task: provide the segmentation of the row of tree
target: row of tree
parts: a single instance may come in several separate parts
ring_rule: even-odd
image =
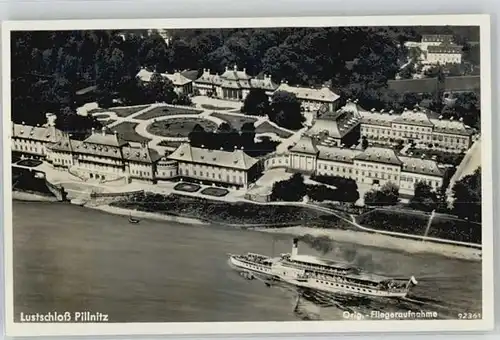
[[[434,191],[427,183],[420,181],[415,184],[414,195],[409,202],[409,207],[420,210],[429,212],[433,210],[444,213],[450,213],[462,218],[477,222],[481,222],[481,169],[479,168],[472,174],[465,176],[454,184],[452,189],[453,197],[453,202],[450,208],[446,200],[446,196],[443,190],[439,192]],[[388,182],[380,188],[371,190],[365,193],[364,200],[366,205],[373,206],[392,206],[399,203],[399,189],[394,183]]]
[[[170,86],[155,88],[161,82],[154,82],[146,99],[140,97],[141,88],[135,76],[141,67],[147,67],[158,72],[172,72],[176,70],[209,68],[219,72],[236,64],[254,76],[260,73],[270,74],[275,82],[285,79],[294,84],[317,85],[328,82],[335,91],[347,98],[359,98],[362,106],[373,107],[395,102],[393,93],[387,93],[387,80],[394,78],[404,55],[404,42],[408,39],[419,39],[415,28],[401,27],[334,27],[330,28],[282,28],[202,30],[183,30],[167,32],[168,40],[154,32],[150,34],[145,31],[84,30],[78,31],[13,31],[11,40],[12,116],[15,121],[41,123],[47,111],[59,114],[68,114],[76,109],[76,91],[87,86],[96,85],[96,98],[105,104],[116,98],[126,103],[139,102],[164,96],[167,102],[175,100]],[[273,121],[292,122],[290,126],[298,126],[293,114],[280,109],[273,109],[268,113]],[[296,103],[288,111],[296,112]],[[159,94],[155,89],[165,90],[165,94]]]
[[[323,177],[326,181],[330,180],[338,184],[338,187],[333,188],[333,187],[321,184],[305,184],[303,175],[296,173],[291,178],[273,183],[271,195],[271,201],[302,201],[306,196],[310,199],[317,202],[328,201],[346,202],[353,203],[359,198],[359,195],[355,181],[347,179],[340,180],[338,177],[331,177],[329,180],[327,177]]]
[[[220,125],[216,131],[206,131],[200,124],[196,124],[188,135],[191,146],[198,147],[202,147],[214,150],[234,151],[236,149],[243,149],[248,154],[252,156],[259,156],[274,151],[276,147],[277,143],[265,138],[261,141],[256,141],[255,138],[256,133],[254,124],[251,122],[244,123],[239,130],[233,127],[228,123],[225,122]]]

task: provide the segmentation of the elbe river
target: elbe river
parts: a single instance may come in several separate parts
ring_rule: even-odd
[[[280,236],[254,231],[239,230],[215,225],[208,226],[188,225],[162,221],[142,220],[140,224],[129,224],[126,217],[62,203],[27,202],[13,201],[14,268],[14,320],[19,321],[20,313],[74,312],[83,311],[107,313],[111,322],[190,322],[213,321],[290,321],[302,319],[304,314],[294,310],[297,294],[291,290],[278,287],[268,287],[262,282],[245,280],[228,265],[226,254],[252,252],[271,255],[290,252],[292,237]],[[481,312],[481,263],[447,258],[437,255],[408,253],[336,242],[333,252],[321,254],[301,242],[299,252],[354,263],[372,272],[403,277],[415,276],[419,282],[412,292],[411,298],[419,303],[400,301],[374,301],[350,304],[350,310],[365,312],[375,309],[382,311],[438,311],[440,318],[457,318],[458,313]],[[342,319],[344,302],[333,306],[308,303],[306,299],[304,308],[318,319],[329,320]]]

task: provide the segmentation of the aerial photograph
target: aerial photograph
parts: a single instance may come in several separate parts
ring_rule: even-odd
[[[10,31],[10,126],[5,126],[6,143],[10,143],[12,178],[12,230],[13,322],[61,322],[164,323],[195,322],[394,320],[480,320],[483,316],[480,51],[480,26],[355,26],[347,27],[289,27],[198,29],[34,30]]]

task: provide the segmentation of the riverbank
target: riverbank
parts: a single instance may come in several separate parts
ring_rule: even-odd
[[[339,242],[352,243],[367,246],[397,250],[415,254],[422,253],[428,253],[439,254],[451,258],[475,261],[481,261],[481,250],[465,247],[446,244],[440,244],[433,242],[426,242],[373,233],[368,233],[360,231],[345,230],[339,229],[321,229],[298,226],[293,227],[275,228],[254,228],[251,230],[270,233],[291,235],[301,237],[308,235],[315,237],[326,237]]]
[[[146,212],[138,210],[128,209],[116,207],[108,205],[94,205],[88,204],[84,207],[101,211],[112,214],[124,216],[128,216],[133,215],[134,218],[150,219],[153,220],[175,222],[183,224],[202,225],[209,225],[209,223],[198,219],[157,213]]]
[[[379,234],[345,229],[340,228],[336,229],[313,228],[300,226],[299,225],[278,227],[276,224],[268,223],[267,226],[261,225],[257,226],[247,225],[234,225],[227,223],[220,222],[219,224],[243,228],[253,231],[296,236],[302,237],[308,235],[315,237],[326,237],[335,241],[379,248],[384,249],[389,249],[411,253],[428,253],[442,255],[450,258],[474,261],[481,261],[481,250],[465,247],[447,244],[441,244],[433,242],[426,242]],[[206,221],[196,218],[171,215],[164,213],[156,213],[105,205],[86,205],[86,207],[117,215],[127,216],[131,215],[138,218],[175,222],[183,224],[202,225],[208,226],[212,223],[218,223]]]
[[[58,201],[56,197],[53,197],[46,195],[39,194],[31,192],[19,191],[16,190],[12,191],[12,199],[15,200],[24,201],[45,202],[56,202]]]

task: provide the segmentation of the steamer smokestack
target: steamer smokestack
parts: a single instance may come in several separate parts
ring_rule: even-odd
[[[298,238],[294,238],[293,240],[292,251],[291,256],[293,257],[298,255],[298,240],[299,242]]]

